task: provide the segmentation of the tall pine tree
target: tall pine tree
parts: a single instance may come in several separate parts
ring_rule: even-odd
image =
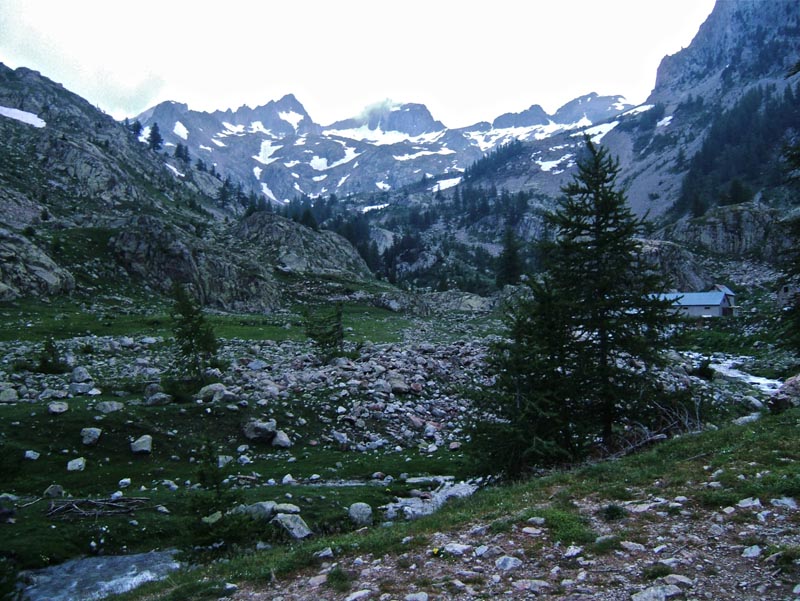
[[[611,444],[615,425],[629,418],[637,418],[639,409],[634,401],[639,395],[646,373],[635,373],[629,366],[633,363],[647,364],[657,358],[660,332],[676,319],[671,303],[658,295],[667,289],[663,278],[650,266],[643,255],[640,237],[644,232],[644,220],[634,216],[616,182],[620,169],[618,161],[611,158],[605,148],[596,146],[586,138],[586,158],[579,163],[577,176],[561,190],[565,195],[551,220],[556,232],[556,241],[545,255],[545,264],[561,302],[567,307],[575,350],[575,364],[570,366],[575,381],[581,384],[583,393],[577,401],[576,411],[598,421],[599,433],[606,445]]]
[[[659,417],[653,400],[659,400],[649,369],[663,347],[663,330],[677,318],[670,302],[659,295],[667,286],[644,258],[640,238],[645,224],[628,209],[624,193],[615,187],[620,165],[587,138],[585,156],[573,181],[563,188],[564,196],[550,218],[556,240],[543,246],[544,284],[530,284],[530,297],[519,302],[508,315],[508,340],[493,347],[490,360],[496,382],[491,399],[477,402],[487,418],[473,428],[474,448],[498,470],[512,476],[524,474],[531,466],[579,459],[601,440],[607,450],[617,443],[615,435],[634,423],[655,424]]]

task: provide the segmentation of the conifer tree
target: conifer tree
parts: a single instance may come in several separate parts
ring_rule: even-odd
[[[610,445],[614,427],[622,418],[636,418],[637,409],[632,402],[643,379],[643,374],[634,374],[626,365],[632,360],[647,362],[657,359],[660,332],[676,318],[670,302],[657,295],[667,289],[663,278],[644,260],[640,238],[644,230],[644,220],[636,218],[628,207],[624,193],[618,189],[616,180],[620,170],[619,162],[610,157],[606,148],[596,146],[586,138],[586,158],[579,163],[576,178],[562,189],[565,196],[551,219],[556,231],[556,241],[545,255],[545,263],[562,303],[568,306],[577,360],[573,367],[575,380],[582,383],[584,394],[579,404],[598,420],[603,441]]]
[[[173,306],[171,312],[173,323],[173,331],[178,348],[179,370],[198,382],[204,382],[205,369],[211,365],[215,358],[219,346],[212,327],[206,320],[201,307],[189,294],[184,286],[176,282],[172,289]]]
[[[154,122],[150,129],[147,140],[149,149],[156,151],[160,150],[163,144],[163,137],[161,136],[158,124]]]
[[[576,178],[562,189],[564,196],[549,220],[555,231],[555,240],[542,248],[545,269],[544,284],[530,284],[530,298],[519,303],[508,315],[508,340],[494,347],[489,359],[496,379],[493,402],[482,407],[497,419],[487,419],[473,430],[477,450],[484,449],[497,470],[519,476],[531,466],[581,458],[600,439],[607,449],[615,443],[615,434],[633,421],[647,424],[657,418],[647,400],[657,400],[649,369],[663,346],[663,330],[676,319],[671,303],[658,295],[666,289],[664,281],[645,261],[639,238],[645,223],[632,214],[623,193],[615,187],[620,165],[605,150],[586,139],[586,157],[579,162]]]
[[[514,285],[518,283],[522,274],[523,270],[522,260],[520,256],[520,243],[513,231],[510,227],[506,229],[503,242],[503,250],[498,259],[498,264],[496,276],[496,283],[497,287],[502,289],[505,285]]]

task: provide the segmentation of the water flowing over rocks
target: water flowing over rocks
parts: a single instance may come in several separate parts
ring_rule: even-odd
[[[146,582],[163,579],[171,572],[179,568],[180,564],[174,559],[175,551],[153,552],[122,556],[93,557],[72,560],[59,565],[22,573],[23,579],[31,583],[24,590],[25,599],[29,601],[74,601],[78,599],[88,601],[126,592]]]

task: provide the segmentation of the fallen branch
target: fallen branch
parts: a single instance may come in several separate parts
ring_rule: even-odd
[[[128,498],[124,497],[117,499],[75,499],[55,500],[51,501],[47,514],[48,517],[95,517],[131,513],[151,500],[149,498],[135,497]]]

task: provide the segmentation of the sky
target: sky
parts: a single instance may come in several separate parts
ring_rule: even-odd
[[[687,46],[714,6],[714,0],[408,0],[393,2],[386,0],[232,0],[210,3],[175,0],[0,0],[0,61],[10,67],[29,67],[60,83],[118,119],[131,117],[164,100],[184,101],[192,109],[204,111],[262,105],[290,93],[295,95],[315,122],[325,125],[358,115],[368,106],[386,100],[423,103],[447,127],[461,127],[540,104],[549,114],[573,98],[592,92],[624,95],[631,104],[642,104],[653,88],[660,59]]]

